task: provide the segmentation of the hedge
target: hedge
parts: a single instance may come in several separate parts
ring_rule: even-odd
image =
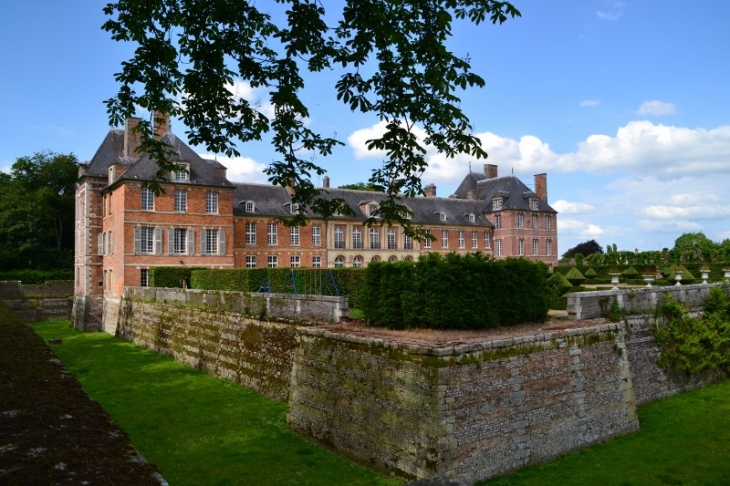
[[[151,267],[148,272],[149,286],[152,287],[175,288],[191,287],[191,273],[201,267]]]
[[[482,329],[533,321],[542,321],[546,318],[549,307],[550,293],[547,283],[547,266],[522,259],[491,260],[479,253],[460,256],[453,253],[443,256],[432,252],[415,262],[404,261],[395,263],[373,262],[367,267],[361,295],[361,309],[371,325],[395,328],[414,327],[448,329]]]
[[[16,270],[14,271],[8,271],[0,272],[0,281],[20,281],[24,284],[41,284],[51,280],[74,280],[74,270]]]

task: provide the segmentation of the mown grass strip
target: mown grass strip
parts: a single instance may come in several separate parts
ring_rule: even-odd
[[[213,377],[103,333],[81,333],[70,328],[67,322],[45,322],[31,325],[45,339],[62,338],[62,344],[53,346],[53,350],[89,393],[129,435],[133,443],[148,460],[156,464],[171,485],[226,485],[235,484],[258,485],[400,485],[404,480],[382,475],[299,437],[289,430],[285,422],[286,405],[268,399],[252,391]]]

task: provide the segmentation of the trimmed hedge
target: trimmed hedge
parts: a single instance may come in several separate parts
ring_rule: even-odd
[[[51,280],[74,280],[74,270],[16,270],[14,271],[8,271],[0,272],[0,281],[20,281],[24,284],[41,284]]]
[[[542,321],[546,318],[550,302],[550,291],[547,284],[547,266],[522,259],[491,260],[478,253],[462,256],[452,253],[444,256],[432,253],[420,258],[418,262],[403,261],[394,263],[372,262],[367,267],[361,295],[361,309],[371,325],[394,328],[414,327],[446,329],[482,329],[533,321]]]
[[[201,267],[151,267],[148,274],[149,283],[149,287],[175,288],[182,288],[184,287],[191,288],[191,273]]]

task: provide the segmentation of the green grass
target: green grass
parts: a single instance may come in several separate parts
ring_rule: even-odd
[[[45,322],[31,325],[43,339],[62,338],[64,343],[53,346],[53,350],[86,390],[130,436],[135,447],[151,462],[156,464],[171,485],[340,485],[400,485],[404,480],[379,474],[344,457],[298,437],[286,425],[286,406],[244,388],[213,377],[103,333],[82,333],[69,328],[68,322]]]
[[[619,486],[684,485],[730,485],[730,381],[726,381],[638,407],[641,429],[635,433],[571,454],[551,463],[525,468],[514,474],[478,484],[491,486],[568,485],[615,485]]]
[[[212,377],[102,333],[79,333],[69,328],[67,322],[33,324],[33,328],[45,339],[62,338],[64,344],[52,346],[54,351],[85,388],[129,434],[133,442],[146,458],[157,465],[171,485],[188,484],[377,485],[400,484],[401,480],[381,475],[298,437],[287,428],[285,421],[285,405],[265,398],[249,390]],[[551,463],[526,468],[514,474],[478,484],[491,486],[542,485],[730,485],[730,380],[639,407],[640,431],[564,457]]]

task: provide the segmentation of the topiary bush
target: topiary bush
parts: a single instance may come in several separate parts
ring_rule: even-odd
[[[567,301],[563,296],[573,288],[573,285],[569,282],[565,276],[558,272],[555,272],[547,281],[548,288],[550,289],[550,299],[549,303],[551,309],[565,310],[567,306]]]
[[[579,271],[577,267],[573,267],[566,275],[565,273],[565,278],[573,285],[580,285],[584,283],[586,279],[584,275]]]

